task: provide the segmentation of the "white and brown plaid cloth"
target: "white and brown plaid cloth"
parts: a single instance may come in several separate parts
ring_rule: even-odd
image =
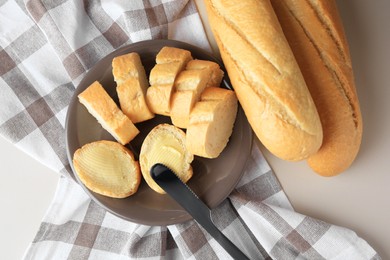
[[[44,218],[37,234],[25,254],[25,259],[230,259],[227,253],[194,221],[168,226],[145,226],[123,220],[104,210],[91,200],[69,176],[70,167],[66,156],[64,126],[67,107],[75,88],[88,70],[100,59],[121,46],[146,39],[170,38],[187,42],[211,51],[195,2],[188,0],[145,0],[119,1],[97,0],[93,1],[67,0],[45,1],[35,0],[0,1],[0,121],[0,133],[20,148],[61,175],[56,194]],[[275,176],[255,143],[243,177],[234,191],[220,206],[213,210],[213,217],[218,227],[252,259],[381,259],[374,250],[351,230],[329,224],[295,212],[288,201]]]

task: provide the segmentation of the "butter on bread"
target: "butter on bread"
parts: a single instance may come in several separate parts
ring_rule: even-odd
[[[291,47],[317,108],[322,123],[324,136],[323,143],[319,151],[308,158],[308,164],[314,171],[323,176],[334,176],[348,169],[356,157],[361,144],[363,124],[358,97],[355,86],[354,78],[348,44],[335,0],[319,0],[315,1],[293,0],[273,0],[271,2],[288,41]]]
[[[148,120],[154,117],[154,113],[151,112],[147,106],[145,98],[147,89],[149,85],[145,71],[138,53],[134,52],[115,57],[112,62],[112,72],[117,85],[117,90],[120,106],[124,114],[128,116],[133,123],[136,123]]]
[[[225,0],[205,0],[208,19],[214,36],[218,45],[224,64],[239,101],[244,110],[250,124],[259,139],[269,151],[280,158],[292,161],[303,160],[317,152],[322,143],[322,128],[318,113],[301,72],[282,30],[269,0],[264,1],[250,0],[243,1]]]
[[[127,116],[121,111],[113,100],[98,81],[97,80],[81,93],[78,96],[80,103],[84,105],[92,116],[94,116],[104,129],[108,131],[118,142],[124,145],[130,142],[139,132],[139,131]]]
[[[170,112],[170,106],[171,98],[174,88],[174,82],[177,76],[185,67],[188,61],[192,60],[191,53],[187,50],[165,46],[159,52],[156,56],[156,65],[152,69],[149,76],[150,87],[147,89],[146,98],[146,102],[153,113],[162,115],[169,116]]]
[[[191,163],[194,157],[192,153],[189,152],[186,146],[186,137],[184,132],[180,129],[172,125],[166,124],[160,124],[152,129],[145,138],[141,148],[139,160],[142,174],[147,184],[155,191],[161,194],[165,194],[165,191],[154,181],[150,175],[150,170],[153,165],[157,163],[161,163],[173,170],[183,182],[187,182],[192,177],[193,173]]]
[[[116,142],[103,140],[90,143],[83,146],[76,151],[73,158],[73,162],[74,168],[81,182],[89,189],[99,194],[115,198],[124,198],[133,194],[137,191],[141,181],[141,177],[140,168],[138,162],[134,160],[134,155],[127,148]]]
[[[190,122],[186,134],[186,145],[189,151],[195,155],[208,158],[217,158],[223,150],[225,148],[232,133],[235,120],[236,119],[238,102],[234,91],[226,89],[213,87],[207,87],[202,94],[199,102],[197,102],[190,115]]]

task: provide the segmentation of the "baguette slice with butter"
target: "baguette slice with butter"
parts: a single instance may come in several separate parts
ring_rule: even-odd
[[[186,144],[189,151],[195,155],[208,158],[217,158],[223,150],[225,148],[232,133],[235,120],[237,113],[237,99],[235,93],[231,90],[213,87],[209,87],[204,90],[199,101],[195,106],[190,115],[190,122],[186,134]]]
[[[136,123],[148,120],[154,117],[154,113],[151,112],[148,107],[145,100],[146,92],[149,85],[144,68],[141,61],[140,56],[134,52],[123,55],[113,58],[112,65],[113,69],[112,72],[117,85],[117,92],[121,108],[124,114],[128,116],[133,123]]]
[[[161,194],[165,194],[165,191],[154,181],[150,175],[150,170],[153,165],[157,163],[163,164],[175,172],[183,182],[187,182],[192,177],[193,173],[191,163],[193,160],[193,154],[187,150],[185,142],[186,139],[185,134],[182,130],[172,125],[166,124],[161,124],[153,128],[146,137],[141,147],[140,156],[140,165],[142,174],[147,184],[155,191]]]
[[[134,159],[133,153],[123,146],[116,142],[110,141],[97,141],[85,145],[76,151],[73,158],[73,164],[76,172],[81,182],[85,184],[86,187],[95,192],[103,195],[115,198],[124,198],[133,194],[137,191],[141,181],[141,176],[139,164]]]
[[[307,158],[318,151],[322,143],[322,126],[315,106],[298,65],[290,48],[269,0],[247,0],[243,1],[225,0],[205,0],[206,8],[211,29],[218,45],[223,61],[236,94],[255,133],[265,147],[275,155],[286,160],[295,161]]]
[[[359,150],[362,137],[362,117],[355,85],[350,55],[347,40],[345,36],[335,0],[282,0],[273,0],[272,4],[299,65],[319,113],[323,128],[324,138],[323,143],[319,151],[308,158],[309,166],[317,173],[324,176],[334,176],[346,170],[353,162]]]
[[[118,142],[124,145],[130,142],[139,132],[139,131],[127,116],[121,111],[113,100],[108,94],[99,82],[95,81],[95,82],[88,87],[88,88],[78,95],[79,100],[87,109],[90,114],[94,116],[104,129],[108,131]]]

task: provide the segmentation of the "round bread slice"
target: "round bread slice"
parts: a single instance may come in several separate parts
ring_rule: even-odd
[[[166,124],[160,124],[151,130],[144,140],[140,153],[140,165],[142,174],[147,184],[155,191],[161,194],[165,194],[165,191],[154,181],[150,175],[150,170],[154,164],[159,163],[163,164],[172,170],[183,182],[187,182],[192,177],[193,173],[191,163],[194,157],[193,154],[188,151],[186,147],[186,137],[184,132],[180,129],[172,125]]]
[[[135,161],[133,153],[122,145],[116,142],[103,140],[90,143],[87,144],[77,150],[74,155],[73,162],[74,168],[79,178],[84,185],[92,191],[109,197],[118,198],[125,198],[135,193],[138,189],[141,179],[139,163]]]

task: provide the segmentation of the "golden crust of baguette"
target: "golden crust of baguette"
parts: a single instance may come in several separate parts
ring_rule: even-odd
[[[272,4],[299,65],[319,113],[323,128],[324,137],[322,146],[318,152],[308,158],[309,166],[317,173],[324,176],[333,176],[345,171],[353,162],[359,150],[362,136],[362,118],[355,86],[348,46],[335,1],[331,0],[308,1],[298,0],[275,1]]]
[[[275,14],[269,1],[258,1],[254,0],[240,1],[205,0],[206,7],[209,21],[227,71],[238,98],[253,129],[257,136],[267,149],[280,158],[293,161],[305,159],[317,152],[322,143],[322,126],[315,106],[293,54],[288,44]]]
[[[192,56],[190,51],[178,48],[173,47],[165,46],[159,52],[156,56],[156,63],[159,64],[175,62],[179,61],[180,62],[184,64],[185,64],[192,59]]]

